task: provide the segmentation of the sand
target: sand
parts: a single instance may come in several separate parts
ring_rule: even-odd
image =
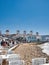
[[[32,65],[32,59],[35,58],[40,58],[38,57],[46,58],[48,60],[49,58],[49,56],[45,55],[47,54],[42,53],[42,51],[40,47],[38,47],[38,45],[33,43],[29,43],[31,44],[27,43],[22,44],[24,43],[20,44],[19,45],[19,46],[13,50],[17,55],[17,53],[20,54],[22,60],[23,59],[25,61],[25,65]],[[48,62],[48,61],[47,61],[47,62]]]

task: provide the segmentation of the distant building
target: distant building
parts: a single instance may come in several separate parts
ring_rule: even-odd
[[[26,31],[24,29],[23,33],[23,37],[26,37]]]
[[[0,37],[2,34],[1,29],[0,31]]]
[[[42,41],[49,41],[49,35],[42,35]]]
[[[36,32],[36,36],[40,35],[39,34],[39,32]]]
[[[1,30],[0,33],[0,40],[5,39],[6,40],[7,39],[11,40],[10,39],[16,40],[19,39],[21,41],[27,42],[25,41],[30,42],[38,42],[36,41],[44,42],[49,41],[49,35],[40,35],[38,34],[40,33],[36,32],[35,36],[31,30],[28,34],[27,34],[25,30],[24,30],[22,34],[21,35],[19,30],[16,31],[16,34],[10,34],[8,29],[7,31],[6,29],[6,34],[1,34]]]
[[[18,29],[16,32],[17,35],[21,33],[20,32]]]
[[[27,41],[29,42],[33,42],[37,41],[36,36],[34,35],[30,36],[30,35],[26,37]]]
[[[46,40],[49,41],[49,37],[46,37]]]
[[[30,34],[31,37],[33,35],[33,31],[31,29]]]
[[[9,35],[9,30],[4,31],[6,32],[6,35]]]
[[[37,35],[36,38],[37,42],[42,42],[42,38],[41,35]]]

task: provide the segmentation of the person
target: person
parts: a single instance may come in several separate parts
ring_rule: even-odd
[[[0,44],[1,46],[1,41],[2,41],[0,38]]]
[[[9,64],[7,60],[5,59],[3,59],[2,64],[3,65],[8,65]]]
[[[3,47],[8,46],[6,42],[3,40],[1,42],[1,46],[5,46]]]
[[[9,46],[12,47],[12,40],[9,41]]]
[[[14,46],[14,41],[12,39],[12,43]]]
[[[10,43],[6,42],[7,46],[9,46],[9,44]]]
[[[1,42],[1,47],[5,42],[3,39]]]

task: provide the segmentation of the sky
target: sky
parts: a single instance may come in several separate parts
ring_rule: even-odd
[[[0,31],[1,29],[2,33],[5,33],[5,30],[8,29],[10,30],[10,33],[16,33],[16,30],[20,30],[22,34],[23,30],[26,30],[27,32],[28,33],[31,29],[35,35],[36,32],[39,32],[41,34],[49,34],[49,0],[0,0]]]

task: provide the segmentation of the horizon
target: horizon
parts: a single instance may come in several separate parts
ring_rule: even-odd
[[[5,0],[0,0],[0,31],[1,29],[2,33],[6,33],[5,32],[6,29],[10,30],[10,33],[16,33],[16,30],[20,30],[21,34],[25,29],[28,33],[31,29],[33,32],[34,33],[39,32],[39,34],[44,35],[49,35],[49,0],[39,0],[41,1],[37,0],[20,0],[22,1],[18,0],[20,1],[16,0],[12,1],[14,0],[7,0],[3,1]]]

